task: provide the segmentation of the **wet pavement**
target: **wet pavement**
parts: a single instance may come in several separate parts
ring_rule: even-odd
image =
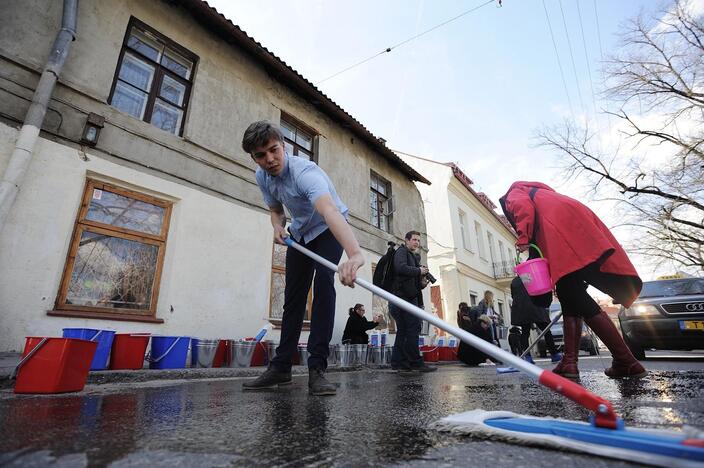
[[[431,374],[403,377],[385,369],[329,374],[329,379],[341,384],[336,397],[314,397],[307,395],[307,376],[294,377],[294,384],[287,388],[261,392],[242,392],[240,378],[91,385],[79,394],[48,396],[15,396],[8,390],[0,391],[0,465],[15,466],[202,466],[365,466],[369,465],[452,466],[488,465],[517,467],[584,463],[593,466],[625,466],[629,464],[584,455],[526,447],[449,435],[427,429],[428,424],[446,415],[476,408],[585,420],[588,412],[519,374],[497,375],[494,367],[469,368],[453,364]],[[602,374],[608,359],[581,359],[582,382],[588,389],[611,400],[630,426],[679,429],[684,424],[704,428],[704,359],[676,358],[667,355],[645,362],[651,374],[642,380],[613,381]]]

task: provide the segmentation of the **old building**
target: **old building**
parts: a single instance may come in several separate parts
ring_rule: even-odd
[[[442,163],[412,155],[399,153],[407,163],[428,177],[432,185],[418,185],[425,207],[429,254],[428,258],[430,271],[439,281],[431,287],[432,302],[438,315],[448,322],[456,324],[456,311],[460,302],[465,302],[472,306],[482,299],[485,291],[494,292],[495,307],[507,326],[510,322],[510,283],[514,276],[516,235],[505,218],[496,212],[496,207],[486,194],[474,190],[472,180],[454,163]]]
[[[327,172],[350,211],[350,222],[368,259],[359,276],[370,280],[374,262],[384,251],[388,240],[400,241],[407,229],[425,229],[422,200],[413,182],[428,183],[372,133],[283,61],[201,0],[82,0],[78,3],[76,36],[54,90],[30,162],[0,234],[0,351],[19,350],[26,335],[60,336],[62,327],[82,327],[218,338],[252,336],[263,324],[280,319],[284,268],[282,250],[273,248],[271,223],[254,178],[254,162],[240,148],[241,135],[251,121],[266,119],[282,124],[289,154],[312,159]],[[18,135],[62,19],[62,1],[27,0],[3,3],[0,32],[0,174],[5,180]],[[356,302],[372,305],[372,295],[364,290],[339,287],[335,340],[339,341],[348,308]]]

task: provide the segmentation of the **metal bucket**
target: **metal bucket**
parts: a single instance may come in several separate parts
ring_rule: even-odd
[[[352,364],[352,355],[353,357],[352,349],[352,345],[343,344],[339,346],[339,362],[341,367],[349,367],[354,364]]]
[[[393,348],[392,346],[386,346],[382,348],[383,350],[383,358],[382,363],[386,365],[388,365],[391,363],[391,359]]]
[[[300,357],[300,364],[307,367],[308,363],[308,358],[310,354],[308,350],[307,349],[307,345],[299,345],[298,348],[299,353]]]
[[[269,363],[271,362],[276,355],[276,349],[279,345],[279,343],[277,342],[271,341],[267,341],[266,343],[267,357]]]
[[[213,340],[195,339],[192,340],[191,361],[191,367],[208,368],[213,366],[213,362],[217,351],[220,340]]]
[[[356,344],[350,345],[352,348],[352,359],[351,366],[358,366],[366,364],[368,346],[365,344]]]
[[[232,342],[229,348],[229,367],[250,367],[256,344],[256,342],[252,341],[250,342]]]
[[[380,347],[369,347],[367,355],[367,363],[370,364],[379,365],[383,364],[384,348]]]
[[[340,362],[339,353],[340,355],[339,346],[337,345],[329,345],[329,355],[327,360],[328,366],[329,367],[338,366]]]

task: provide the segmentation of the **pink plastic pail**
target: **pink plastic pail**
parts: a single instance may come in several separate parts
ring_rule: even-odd
[[[542,253],[538,247],[534,243],[529,246],[536,249],[542,258],[533,259],[519,264],[515,267],[515,271],[520,278],[529,295],[536,296],[550,292],[553,288],[551,277],[550,275],[548,261],[544,258]]]

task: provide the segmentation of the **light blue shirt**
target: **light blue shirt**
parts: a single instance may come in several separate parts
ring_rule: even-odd
[[[290,156],[286,153],[284,157],[284,168],[278,176],[272,176],[258,166],[256,173],[256,181],[262,193],[265,203],[271,208],[285,207],[291,216],[292,220],[289,230],[295,240],[308,243],[328,228],[323,217],[315,210],[314,203],[322,195],[329,194],[342,215],[347,219],[348,209],[339,198],[333,185],[326,173],[314,163],[306,159],[295,156]]]

